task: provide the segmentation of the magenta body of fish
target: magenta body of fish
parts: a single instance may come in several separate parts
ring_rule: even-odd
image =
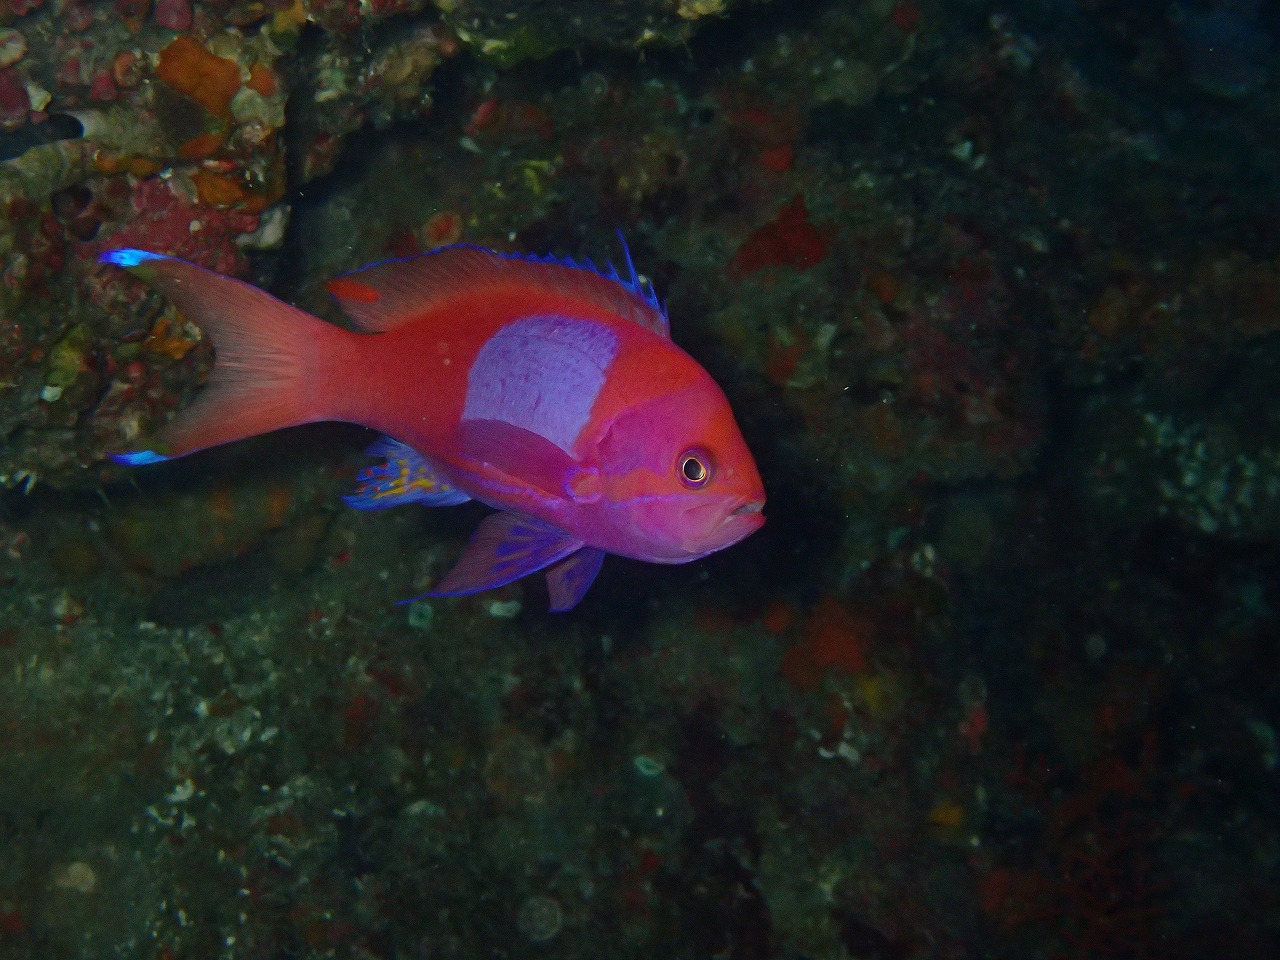
[[[150,448],[117,456],[122,463],[148,464],[290,425],[331,419],[363,424],[385,435],[372,451],[382,462],[362,472],[358,490],[346,501],[362,510],[412,503],[441,506],[475,499],[500,511],[485,518],[459,563],[429,595],[457,595],[489,589],[545,568],[553,609],[569,609],[587,592],[606,552],[657,563],[684,563],[736,543],[763,524],[764,491],[755,465],[723,392],[705,370],[670,339],[666,314],[632,268],[630,279],[574,263],[506,255],[462,245],[402,261],[376,264],[332,281],[330,290],[358,328],[354,332],[326,323],[249,285],[176,259],[136,250],[111,250],[103,260],[128,269],[174,301],[186,316],[211,335],[217,356],[211,380],[197,401],[163,429]]]

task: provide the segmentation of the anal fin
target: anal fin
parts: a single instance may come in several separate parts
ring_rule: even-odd
[[[585,547],[548,569],[545,574],[550,596],[550,612],[565,612],[574,608],[583,598],[600,571],[605,552],[596,548]]]
[[[513,512],[501,512],[485,516],[457,564],[425,597],[461,596],[502,586],[556,563],[583,547],[583,543],[554,526],[532,517]]]

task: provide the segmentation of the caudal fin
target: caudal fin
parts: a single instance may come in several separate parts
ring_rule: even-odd
[[[194,403],[162,428],[151,448],[114,456],[115,461],[131,465],[153,463],[288,426],[326,418],[315,398],[323,393],[325,358],[334,355],[336,339],[351,335],[234,278],[223,276],[179,259],[134,249],[115,249],[100,255],[100,260],[129,270],[171,300],[187,319],[199,326],[213,341],[216,362],[207,384]]]

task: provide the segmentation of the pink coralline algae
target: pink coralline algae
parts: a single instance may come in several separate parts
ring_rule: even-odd
[[[154,19],[159,25],[168,29],[181,32],[190,29],[193,21],[193,14],[190,0],[157,0],[154,9]]]
[[[12,129],[25,123],[31,106],[25,83],[17,70],[10,68],[0,69],[0,128]]]
[[[210,209],[182,196],[173,181],[150,178],[135,184],[130,199],[137,215],[129,223],[107,236],[98,238],[91,248],[94,254],[116,247],[136,247],[187,259],[220,273],[235,274],[242,272],[245,264],[244,257],[235,240],[242,235],[253,232],[259,225],[259,217],[255,214],[231,210]]]
[[[103,69],[96,74],[90,86],[89,95],[90,100],[97,102],[108,102],[116,99],[118,92],[111,70]]]
[[[17,17],[21,17],[40,8],[43,4],[45,0],[7,0],[8,7],[13,16]]]
[[[94,10],[86,4],[71,1],[63,9],[63,24],[66,29],[72,32],[79,33],[87,30],[94,23]]]

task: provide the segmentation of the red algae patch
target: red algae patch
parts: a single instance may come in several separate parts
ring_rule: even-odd
[[[441,211],[430,217],[421,230],[421,238],[426,248],[431,249],[456,243],[462,239],[464,224],[461,215],[453,211]]]
[[[233,177],[221,174],[205,169],[201,169],[192,174],[192,181],[196,189],[199,201],[203,204],[215,207],[229,207],[243,200],[247,194],[243,184]]]
[[[804,639],[787,650],[782,657],[782,672],[793,687],[803,690],[815,690],[827,674],[854,675],[867,669],[867,647],[874,629],[865,617],[831,597],[825,597],[817,605],[804,627]]]
[[[831,225],[810,223],[804,198],[798,195],[778,212],[773,220],[759,228],[747,237],[730,262],[729,271],[733,276],[744,277],[770,267],[790,267],[803,272],[824,261],[835,231]]]
[[[223,119],[230,118],[230,102],[241,86],[240,68],[236,63],[209,52],[197,41],[188,36],[178,36],[160,54],[155,73],[165,84],[200,104],[211,114]]]
[[[0,129],[13,129],[25,123],[32,105],[27,90],[17,70],[12,68],[0,69]]]
[[[272,69],[267,63],[256,63],[251,67],[247,86],[264,97],[271,97],[278,91],[278,82]]]

